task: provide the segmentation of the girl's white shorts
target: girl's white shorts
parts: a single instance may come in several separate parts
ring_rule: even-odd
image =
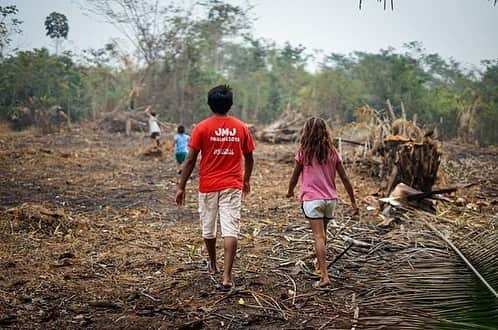
[[[326,200],[323,199],[319,200],[315,200],[303,201],[302,205],[302,209],[305,217],[309,219],[330,219],[334,218],[335,213],[335,209],[337,205],[337,199]]]

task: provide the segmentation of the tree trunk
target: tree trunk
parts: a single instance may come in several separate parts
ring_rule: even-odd
[[[441,159],[441,154],[437,142],[426,138],[422,143],[408,142],[402,139],[395,140],[391,139],[384,141],[387,151],[384,155],[384,159],[382,168],[381,175],[387,182],[387,193],[390,193],[397,184],[402,182],[411,187],[424,192],[430,192],[437,178],[437,174]]]

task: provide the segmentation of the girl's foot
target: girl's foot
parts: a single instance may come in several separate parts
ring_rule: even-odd
[[[324,279],[326,280],[321,280],[314,283],[313,286],[313,287],[318,289],[320,288],[324,288],[330,285],[331,283],[329,279]]]

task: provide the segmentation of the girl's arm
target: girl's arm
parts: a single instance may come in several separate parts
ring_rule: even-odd
[[[354,210],[355,214],[358,213],[358,208],[356,204],[353,187],[349,179],[343,166],[342,161],[339,161],[337,165],[337,171],[342,181],[346,191],[348,194],[351,201],[351,205]]]
[[[296,187],[298,180],[304,166],[296,161],[295,162],[295,166],[292,175],[290,179],[287,195],[287,197],[293,197],[294,195],[294,188]]]

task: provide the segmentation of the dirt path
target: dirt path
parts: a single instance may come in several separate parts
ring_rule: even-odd
[[[375,213],[364,212],[360,218],[352,218],[347,215],[347,204],[340,207],[337,220],[330,228],[329,261],[348,246],[341,237],[345,235],[368,242],[369,248],[354,247],[333,265],[331,272],[334,283],[330,289],[318,291],[311,287],[317,277],[312,271],[312,237],[300,213],[298,202],[284,197],[292,165],[293,146],[258,145],[252,193],[244,202],[242,235],[235,268],[237,290],[230,294],[216,292],[215,286],[222,278],[208,276],[204,271],[205,254],[200,233],[196,208],[196,178],[188,184],[186,208],[179,209],[172,203],[178,177],[171,152],[160,159],[141,159],[140,152],[145,147],[139,136],[127,138],[81,129],[72,132],[41,136],[26,134],[1,134],[0,174],[0,327],[25,328],[221,328],[348,328],[384,324],[399,327],[424,324],[433,314],[433,305],[413,310],[413,302],[400,299],[404,292],[413,291],[409,283],[403,287],[396,285],[402,273],[416,268],[425,269],[427,260],[450,260],[458,270],[462,267],[446,247],[428,234],[415,219],[406,219],[386,229],[377,227],[379,221]],[[495,188],[488,186],[470,191],[468,202],[475,202],[480,194],[486,197],[486,204],[476,204],[478,209],[465,212],[453,207],[446,214],[460,213],[460,220],[474,217],[477,212],[485,223],[497,212]],[[380,184],[374,179],[356,173],[353,178],[362,209],[366,208],[366,197],[376,192]],[[496,171],[496,152],[483,156],[481,163]],[[417,242],[423,239],[430,250],[416,250]],[[465,172],[461,158],[452,169]],[[451,230],[459,225],[443,223],[442,227]],[[496,183],[496,177],[488,175],[486,181]],[[397,297],[391,306],[389,296]]]

